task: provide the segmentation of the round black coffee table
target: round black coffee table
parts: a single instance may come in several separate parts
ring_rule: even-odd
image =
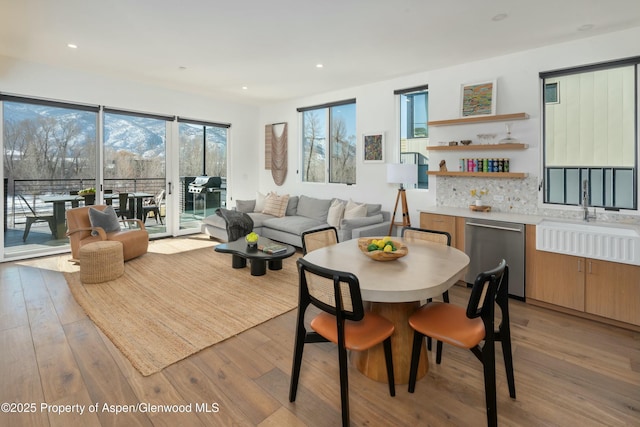
[[[245,268],[248,259],[251,264],[251,275],[256,276],[266,275],[267,263],[270,270],[280,270],[282,267],[282,260],[291,256],[296,252],[296,248],[290,245],[282,244],[260,236],[258,246],[281,245],[286,247],[285,251],[273,254],[266,253],[258,249],[249,249],[245,239],[241,238],[235,241],[221,244],[215,246],[215,252],[228,253],[232,254],[232,268]]]

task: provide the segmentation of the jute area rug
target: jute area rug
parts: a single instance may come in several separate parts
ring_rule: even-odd
[[[150,375],[201,350],[293,309],[297,306],[298,282],[295,262],[298,254],[284,260],[282,270],[276,271],[268,270],[266,276],[250,276],[250,268],[231,269],[231,255],[218,253],[213,250],[214,243],[196,242],[202,248],[185,251],[192,243],[185,239],[168,239],[168,242],[151,242],[149,253],[125,263],[125,274],[118,279],[100,284],[81,284],[78,272],[63,272],[72,293],[85,312],[143,376]]]

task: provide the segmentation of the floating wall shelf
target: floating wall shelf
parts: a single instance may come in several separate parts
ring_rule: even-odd
[[[465,124],[488,122],[503,121],[521,120],[528,119],[529,115],[526,113],[513,113],[511,114],[477,116],[465,117],[454,119],[431,121],[428,122],[428,126],[445,126]]]
[[[506,143],[502,144],[476,144],[452,146],[427,146],[427,150],[434,151],[474,151],[497,150],[522,150],[528,148],[528,144],[518,143]]]

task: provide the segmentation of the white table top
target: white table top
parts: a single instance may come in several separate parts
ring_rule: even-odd
[[[359,280],[363,300],[371,302],[407,302],[418,301],[439,296],[459,280],[463,279],[469,265],[469,258],[463,251],[444,245],[420,240],[393,238],[394,241],[401,241],[408,246],[408,255],[393,261],[375,261],[359,251],[357,238],[313,251],[303,257],[310,262],[323,267],[355,274]]]

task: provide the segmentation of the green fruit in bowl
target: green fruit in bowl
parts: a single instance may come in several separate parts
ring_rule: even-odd
[[[259,238],[259,236],[257,233],[253,232],[250,232],[245,238],[247,242],[257,242]]]

